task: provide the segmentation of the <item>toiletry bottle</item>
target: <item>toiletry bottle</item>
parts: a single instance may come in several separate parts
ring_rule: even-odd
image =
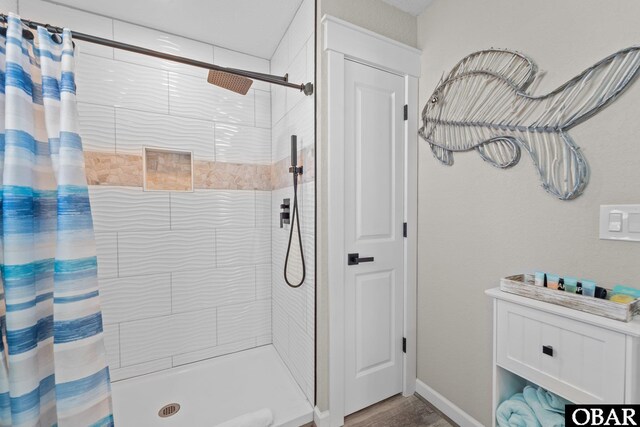
[[[577,279],[572,277],[566,277],[568,278],[564,278],[564,282],[565,290],[566,292],[575,293],[576,293],[577,283]]]
[[[595,293],[596,283],[592,281],[587,280],[583,280],[585,281],[582,281],[583,295],[593,297],[595,296]]]
[[[635,300],[632,296],[624,294],[615,294],[611,296],[609,300],[613,302],[615,302],[623,304],[628,304],[634,301]]]
[[[637,289],[632,287],[621,285],[618,284],[613,287],[612,292],[615,294],[622,294],[629,295],[635,298],[640,298],[640,289]]]
[[[565,283],[563,278],[560,278],[558,282],[558,286],[557,289],[561,291],[565,291]]]
[[[607,295],[607,289],[597,286],[595,288],[595,292],[594,294],[595,298],[606,299]]]

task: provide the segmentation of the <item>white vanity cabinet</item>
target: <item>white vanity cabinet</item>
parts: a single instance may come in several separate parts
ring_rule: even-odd
[[[575,403],[640,403],[640,317],[627,323],[504,292],[495,287],[485,292],[493,299],[493,350],[493,406],[495,427],[495,410],[500,403],[520,391],[528,384],[538,385]]]

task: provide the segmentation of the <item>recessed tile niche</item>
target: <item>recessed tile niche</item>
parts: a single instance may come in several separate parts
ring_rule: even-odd
[[[193,156],[191,151],[185,151],[161,149],[148,147],[143,147],[143,154],[144,186],[144,191],[184,191],[189,192],[193,191]]]

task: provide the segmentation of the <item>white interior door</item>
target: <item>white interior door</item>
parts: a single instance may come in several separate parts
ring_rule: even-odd
[[[404,79],[400,76],[350,61],[345,61],[345,247],[348,254],[359,254],[359,262],[350,266],[345,258],[345,415],[354,412],[402,391],[403,274],[404,246],[403,242],[404,152]]]

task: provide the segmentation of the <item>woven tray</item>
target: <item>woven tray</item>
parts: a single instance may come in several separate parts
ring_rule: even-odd
[[[600,316],[620,321],[629,322],[634,316],[640,312],[640,298],[626,304],[613,302],[608,300],[581,295],[571,293],[542,287],[534,285],[534,276],[530,274],[523,274],[508,277],[501,279],[500,288],[503,291],[578,310]]]

